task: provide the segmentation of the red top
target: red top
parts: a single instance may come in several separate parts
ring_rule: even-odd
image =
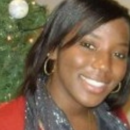
[[[24,126],[25,110],[25,99],[23,97],[19,97],[19,98],[12,101],[8,103],[1,104],[0,107],[0,129],[3,130],[24,130]]]
[[[3,130],[24,130],[25,122],[24,123],[25,119],[25,99],[24,97],[20,97],[8,103],[4,103],[0,105],[0,129]],[[123,109],[119,109],[114,112],[124,123],[128,124],[128,121],[123,111],[121,110]]]

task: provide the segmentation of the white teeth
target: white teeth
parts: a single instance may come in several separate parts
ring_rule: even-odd
[[[102,87],[106,84],[105,83],[96,81],[91,79],[89,79],[85,77],[82,75],[81,74],[81,78],[84,80],[89,84],[95,87]]]

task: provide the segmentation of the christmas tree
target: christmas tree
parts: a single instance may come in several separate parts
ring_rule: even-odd
[[[5,0],[1,0],[0,3],[0,102],[7,101],[13,98],[18,89],[18,88],[22,82],[23,76],[24,61],[27,53],[29,49],[35,41],[35,40],[39,34],[47,18],[47,12],[46,7],[41,5],[35,1],[33,0]]]

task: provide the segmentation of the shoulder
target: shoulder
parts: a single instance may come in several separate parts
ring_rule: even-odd
[[[0,104],[0,128],[3,130],[23,130],[24,124],[24,120],[25,112],[24,114],[25,106],[25,99],[24,97],[20,97],[16,99],[11,101],[12,102]]]
[[[102,104],[96,109],[96,113],[99,120],[100,126],[105,129],[116,130],[120,130],[118,129],[123,130],[129,130],[129,126],[125,120],[124,122],[124,119],[116,113],[118,112],[116,111],[121,112],[122,109],[120,109],[120,111],[116,109],[117,110],[111,110],[107,104],[105,103],[103,104]]]
[[[113,113],[113,114],[119,118],[124,124],[124,125],[128,126],[129,129],[130,127],[129,120],[128,122],[127,116],[123,109],[124,108],[118,108],[114,110]]]

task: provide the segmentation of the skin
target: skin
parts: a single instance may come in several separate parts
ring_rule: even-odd
[[[84,124],[86,124],[88,109],[96,106],[100,104],[111,92],[122,80],[125,75],[127,66],[127,60],[129,40],[129,26],[123,17],[109,22],[99,27],[89,34],[84,36],[81,40],[67,49],[55,50],[55,52],[51,53],[50,58],[55,60],[55,72],[51,76],[47,84],[47,87],[53,98],[57,104],[66,114],[75,129],[81,130],[88,127]]]

